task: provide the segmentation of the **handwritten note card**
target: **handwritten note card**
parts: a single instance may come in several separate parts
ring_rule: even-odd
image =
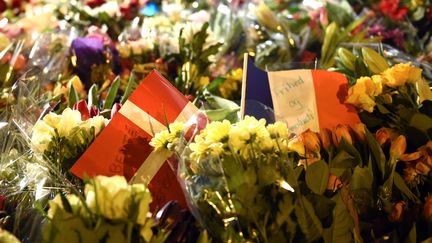
[[[295,133],[298,133],[308,128],[314,131],[319,131],[319,127],[317,107],[315,96],[314,83],[311,70],[294,70],[290,71],[268,72],[270,88],[271,90],[276,120],[286,122],[290,130]]]

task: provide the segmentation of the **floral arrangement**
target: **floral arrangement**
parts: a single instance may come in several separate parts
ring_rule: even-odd
[[[166,228],[151,215],[149,209],[152,198],[147,188],[142,184],[128,185],[124,177],[108,177],[98,176],[86,182],[83,199],[80,195],[72,194],[66,196],[59,194],[49,202],[50,207],[47,213],[48,222],[43,229],[43,242],[56,242],[60,240],[67,240],[71,242],[98,242],[102,241],[111,242],[165,242],[170,235],[170,231],[167,226],[174,226],[176,225],[165,225]]]
[[[79,236],[86,241],[105,242],[205,242],[212,241],[257,242],[293,242],[314,241],[337,242],[366,242],[389,239],[395,241],[418,242],[429,239],[431,226],[432,113],[430,83],[432,76],[431,2],[390,0],[370,1],[248,1],[125,1],[103,0],[68,1],[0,1],[0,140],[4,141],[0,147],[0,226],[18,238],[0,229],[0,238],[12,242],[75,240]],[[123,177],[98,177],[81,181],[68,171],[103,130],[145,76],[156,68],[196,106],[212,121],[205,128],[200,124],[180,123],[166,124],[167,130],[155,134],[151,143],[157,151],[168,156],[174,151],[179,159],[178,176],[188,199],[193,216],[174,201],[152,214],[147,210],[152,197],[143,184],[128,185]],[[349,80],[348,92],[339,99],[358,111],[362,124],[348,126],[344,124],[318,132],[307,131],[293,135],[284,123],[269,124],[251,117],[240,120],[238,115],[243,75],[241,64],[245,51],[254,58],[257,65],[266,70],[301,68],[330,69],[344,74]]]
[[[241,242],[249,240],[258,241],[270,241],[279,240],[291,242],[322,239],[330,241],[367,241],[390,237],[394,239],[427,239],[427,225],[431,216],[429,208],[430,169],[428,144],[421,147],[413,154],[406,154],[406,141],[404,136],[382,128],[373,136],[362,123],[352,127],[340,125],[331,130],[322,130],[319,134],[310,131],[306,131],[290,139],[286,124],[278,122],[265,126],[265,121],[247,117],[238,123],[232,124],[228,121],[212,122],[189,143],[182,137],[181,124],[172,124],[169,131],[164,131],[154,137],[152,143],[156,149],[176,151],[181,161],[180,177],[184,180],[185,192],[194,208],[196,216],[213,237],[222,241],[232,240]],[[409,227],[400,228],[403,224]]]

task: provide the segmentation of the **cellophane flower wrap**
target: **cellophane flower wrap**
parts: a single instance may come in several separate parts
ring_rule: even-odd
[[[329,178],[328,168],[324,161],[311,157],[309,158],[316,163],[315,168],[310,170],[311,175],[324,175],[323,179],[306,185],[303,179],[298,179],[306,165],[298,162],[310,160],[306,157],[303,143],[297,139],[289,139],[287,125],[279,122],[267,125],[264,119],[258,120],[252,117],[247,117],[243,120],[233,124],[226,120],[213,122],[192,139],[193,128],[200,128],[199,123],[188,127],[188,123],[183,130],[181,124],[171,124],[168,130],[155,135],[151,143],[157,150],[176,151],[179,158],[179,178],[182,182],[192,210],[204,228],[208,230],[216,242],[295,242],[321,239],[323,235],[323,225],[327,227],[332,224],[332,210],[336,204],[342,209],[342,215],[346,217],[345,227],[338,236],[352,238],[353,224],[340,195],[335,196],[337,203],[323,195],[326,190]],[[319,152],[320,146],[318,136],[314,135],[316,146]],[[322,203],[321,211],[317,213],[317,202]],[[321,168],[323,173],[317,173]]]

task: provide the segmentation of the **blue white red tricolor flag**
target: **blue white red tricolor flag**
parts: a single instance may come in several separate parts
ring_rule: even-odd
[[[256,101],[257,102],[273,109],[274,113],[272,118],[277,121],[283,121],[287,123],[291,132],[299,133],[307,129],[318,132],[322,128],[331,128],[339,124],[354,124],[360,122],[358,115],[354,108],[348,105],[344,104],[344,99],[347,93],[348,87],[348,81],[346,77],[340,73],[322,70],[312,70],[306,69],[282,71],[276,71],[266,72],[258,68],[253,64],[252,60],[245,55],[242,91],[241,112],[241,116],[250,115],[260,118],[268,118],[268,112],[257,111]]]

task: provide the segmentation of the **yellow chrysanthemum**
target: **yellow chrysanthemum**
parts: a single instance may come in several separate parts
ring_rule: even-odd
[[[168,149],[168,145],[173,139],[174,135],[167,130],[165,130],[155,134],[155,135],[151,140],[149,144],[154,147],[156,151],[160,151],[166,149]]]
[[[267,127],[267,129],[269,133],[272,138],[288,138],[288,129],[286,123],[282,122],[276,122],[273,124],[269,124]]]
[[[362,77],[356,80],[356,84],[351,87],[348,91],[348,96],[345,102],[367,111],[372,112],[376,104],[375,101],[375,96],[376,96],[382,93],[382,83],[380,75],[375,75],[371,77]]]
[[[206,141],[213,143],[221,142],[227,140],[229,132],[231,128],[231,123],[227,120],[223,120],[225,121],[219,122],[220,121],[213,122],[208,125],[207,126],[205,136]]]
[[[406,83],[414,83],[421,79],[421,76],[422,70],[419,68],[412,66],[410,62],[406,63],[403,63],[397,64],[390,68],[386,70],[382,73],[382,77],[385,85],[395,88],[403,85]]]

